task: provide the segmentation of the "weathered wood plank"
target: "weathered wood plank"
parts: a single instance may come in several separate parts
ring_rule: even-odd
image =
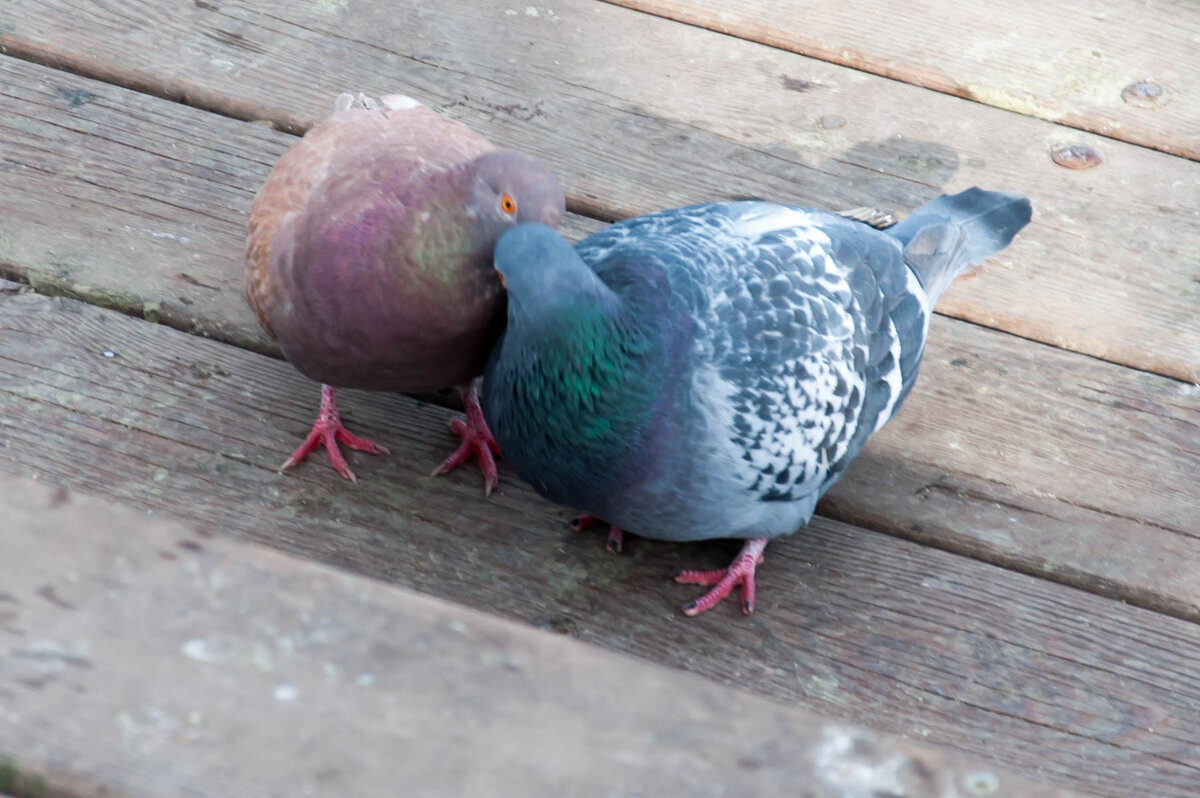
[[[1022,0],[1000,4],[979,0],[960,2],[856,2],[853,6],[773,0],[605,0],[612,3],[861,70],[1192,159],[1200,159],[1200,88],[1194,79],[1200,71],[1200,14],[1192,0],[1163,0],[1153,3],[1060,0],[1054,3]],[[1128,88],[1149,81],[1154,87]]]
[[[1200,576],[1182,565],[1194,558],[1196,498],[1191,495],[1197,455],[1196,393],[1184,386],[958,325],[944,342],[937,327],[922,383],[923,404],[907,411],[876,441],[875,457],[853,472],[830,497],[824,511],[849,520],[1085,586],[1188,618],[1200,614]],[[0,61],[14,79],[6,85],[16,111],[0,122],[12,131],[3,151],[11,168],[0,172],[0,261],[43,291],[64,292],[129,311],[147,308],[152,317],[261,351],[272,350],[241,298],[241,224],[255,187],[290,136],[10,60]],[[577,234],[596,222],[573,216],[569,232]],[[71,91],[92,93],[74,108]],[[1127,427],[1144,431],[1136,439],[1119,434]],[[1165,569],[1145,554],[1148,550],[1165,558]],[[1123,390],[1128,400],[1103,394]]]
[[[1196,611],[1195,578],[1182,567],[1191,543],[1178,540],[1180,530],[1193,530],[1194,503],[1187,494],[1196,445],[1187,412],[1195,397],[1184,386],[1175,391],[1152,379],[1154,402],[1168,404],[1160,415],[1172,420],[1161,435],[1154,425],[1140,449],[1103,434],[1130,424],[1146,425],[1140,416],[1094,417],[1091,403],[1111,374],[1124,374],[1032,346],[1018,345],[1014,352],[994,352],[985,346],[953,369],[931,356],[923,386],[929,384],[931,368],[943,374],[929,389],[946,397],[946,408],[904,415],[879,440],[882,467],[862,466],[835,492],[825,510],[845,519],[887,529],[1028,570],[1043,571],[1151,606],[1188,616]],[[250,201],[253,187],[229,178],[251,161],[263,172],[288,137],[216,118],[217,127],[188,123],[211,118],[192,110],[120,92],[98,85],[86,108],[108,104],[102,122],[73,119],[85,143],[106,134],[116,154],[105,160],[66,133],[68,93],[48,84],[21,124],[57,115],[56,138],[44,146],[41,160],[12,146],[18,165],[0,175],[15,175],[5,246],[9,262],[37,262],[39,257],[14,247],[46,247],[64,226],[45,227],[44,219],[71,215],[59,243],[78,236],[75,246],[46,249],[52,268],[22,272],[44,290],[70,290],[88,299],[135,309],[148,304],[159,318],[259,349],[268,346],[240,298],[240,214]],[[904,419],[978,418],[973,396],[982,390],[993,398],[981,412],[1001,418],[1007,437],[1021,443],[1017,455],[1000,451],[982,466],[974,450]],[[19,191],[29,170],[63,163],[91,162],[87,178],[48,181],[42,194],[56,201],[69,198],[55,213],[43,213]],[[1056,440],[1055,423],[1044,420],[1063,400],[1054,374],[1079,368],[1068,418],[1102,431],[1085,446]],[[937,447],[939,463],[913,466],[913,457],[926,447]],[[1149,549],[1163,554],[1171,577],[1140,553]],[[1026,375],[1017,384],[1037,387],[1015,391],[1001,369]],[[1131,519],[1168,528],[1128,533]],[[891,509],[902,502],[922,509],[894,518]],[[1003,395],[1036,402],[996,407]],[[1099,475],[1077,464],[1090,460],[1101,463]],[[885,479],[894,487],[882,492],[871,488]],[[937,425],[942,435],[952,434],[958,425]],[[1096,531],[1086,536],[1072,531],[1083,524]],[[149,131],[145,138],[123,144],[139,130]],[[965,486],[954,476],[962,470],[971,475]],[[259,148],[276,148],[264,157],[249,154]],[[993,359],[1002,364],[983,377]],[[1043,429],[1038,435],[1026,436],[1025,428]],[[184,116],[163,118],[164,109]],[[41,68],[16,64],[18,71]],[[576,217],[576,230],[588,223]]]
[[[575,208],[604,218],[734,195],[764,196],[832,208],[873,205],[906,212],[939,191],[972,183],[1027,192],[1035,205],[1035,224],[976,280],[954,285],[941,307],[947,313],[1102,358],[1200,383],[1200,164],[759,45],[590,0],[557,0],[534,15],[490,3],[380,5],[361,0],[324,4],[280,2],[248,6],[208,3],[167,12],[147,2],[80,6],[70,0],[30,0],[0,38],[0,48],[247,118],[267,118],[296,129],[327,113],[331,96],[349,87],[378,93],[402,88],[503,142],[539,153],[563,176]],[[1082,172],[1062,169],[1049,160],[1050,149],[1070,142],[1092,145],[1105,157],[1101,167]],[[93,102],[71,112],[103,119],[103,104]],[[251,188],[263,176],[247,175]]]
[[[1196,387],[1085,358],[964,323],[935,319],[919,387],[897,419],[872,439],[860,461],[830,493],[821,510],[832,516],[1057,579],[1182,617],[1200,620],[1200,575],[1190,564],[1200,559],[1195,475],[1200,472],[1200,422]],[[82,349],[118,352],[99,335],[87,343],[93,325],[107,331],[106,315],[74,317],[24,310],[26,304],[11,304],[9,331],[24,330],[44,347],[56,340],[60,358],[78,359]],[[285,458],[290,436],[299,436],[314,399],[302,393],[294,403],[295,425],[268,417],[270,436],[260,440],[260,464]],[[254,366],[228,365],[230,391],[250,390]],[[138,338],[137,362],[149,357],[156,334],[135,326],[118,329]],[[279,363],[272,372],[288,374],[287,382],[302,385],[304,380]],[[14,338],[6,350],[18,357],[24,338]],[[55,317],[68,320],[63,330],[55,329]]]
[[[595,536],[566,531],[567,513],[537,499],[505,470],[499,492],[482,501],[476,475],[426,476],[444,453],[446,410],[402,397],[348,392],[342,409],[352,427],[390,445],[397,456],[354,460],[360,483],[348,486],[317,461],[283,477],[273,470],[308,424],[316,391],[281,362],[83,304],[28,295],[0,298],[0,471],[49,480],[178,516],[199,527],[248,539],[582,638],[587,641],[763,693],[777,700],[992,758],[1025,772],[1116,797],[1136,790],[1171,798],[1191,796],[1200,774],[1200,691],[1192,674],[1200,649],[1200,626],[898,539],[820,518],[802,534],[771,546],[759,578],[758,612],[747,620],[731,605],[694,620],[677,613],[689,592],[664,577],[679,565],[716,565],[732,554],[728,541],[684,546],[637,540],[620,559],[606,554]],[[939,319],[933,358],[987,358],[954,345],[965,323]],[[1195,563],[1197,552],[1165,549],[1158,527],[1126,525],[1125,535],[1142,536],[1150,556]],[[1089,535],[1109,516],[1092,513],[1073,533]],[[919,389],[906,413],[929,413]],[[930,505],[897,500],[898,515]],[[986,394],[975,392],[982,419],[990,415]],[[957,420],[944,425],[964,435]],[[1033,526],[1042,516],[1024,513]]]
[[[619,794],[712,796],[805,794],[814,798],[857,798],[869,792],[947,798],[980,792],[1000,798],[1068,798],[1068,791],[1032,783],[982,764],[822,718],[690,675],[649,665],[448,603],[260,548],[201,535],[185,526],[47,485],[0,476],[0,493],[6,495],[5,553],[23,565],[5,578],[0,629],[0,752],[45,775],[46,790],[69,785],[74,795],[351,796],[403,795],[608,796]]]

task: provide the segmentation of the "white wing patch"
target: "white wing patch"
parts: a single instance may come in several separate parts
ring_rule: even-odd
[[[806,278],[787,269],[772,278],[769,271],[748,279],[736,265],[732,283],[712,309],[719,316],[727,303],[745,303],[744,292],[765,283],[765,294],[753,302],[760,309],[749,313],[763,319],[787,318],[790,311],[812,339],[804,354],[778,362],[776,367],[747,383],[731,383],[715,376],[707,385],[709,391],[718,380],[733,410],[731,448],[741,460],[746,487],[764,498],[797,501],[816,494],[832,466],[847,453],[859,419],[865,388],[863,376],[855,372],[850,351],[855,330],[851,309],[854,299],[845,275],[831,259],[831,241],[806,211],[770,205],[735,219],[728,232],[753,246],[790,250],[784,261],[805,265]],[[769,325],[722,359],[728,362],[751,357],[744,349],[784,334]],[[811,280],[816,292],[807,291],[802,283],[775,285],[782,280]]]
[[[889,387],[890,398],[876,419],[875,430],[877,431],[889,421],[895,411],[897,403],[903,391],[903,376],[900,369],[902,350],[900,335],[893,322],[889,320],[889,327],[891,342],[890,349],[893,361],[893,369],[883,378]],[[928,297],[911,267],[905,266],[906,291],[917,299],[922,309],[922,329],[919,346],[923,347],[928,335],[931,313]]]
[[[890,395],[887,403],[878,416],[875,424],[874,431],[878,431],[891,417],[903,389],[903,385],[901,369],[901,344],[898,332],[893,321],[888,318],[890,345],[889,349],[893,366],[883,378],[887,385]]]
[[[750,239],[755,239],[767,233],[786,230],[792,231],[798,235],[815,230],[812,215],[802,210],[776,205],[766,205],[761,211],[744,214],[733,223],[731,230],[734,234]]]
[[[768,419],[753,411],[740,413],[733,429],[737,430],[737,440],[730,440],[731,447],[746,465],[746,486],[760,495],[799,499],[818,490],[823,483],[830,467],[845,455],[857,424],[859,407],[848,407],[846,394],[857,389],[858,396],[862,396],[864,386],[861,377],[848,368],[841,357],[829,358],[820,354],[802,362],[808,373],[804,378],[792,373],[778,374],[761,393],[771,409]],[[729,401],[736,405],[742,391],[727,384]],[[842,396],[835,394],[835,387],[839,382],[848,387]]]
[[[913,270],[906,265],[905,273],[906,281],[906,288],[907,292],[917,297],[924,312],[923,328],[921,339],[923,341],[927,340],[930,319],[933,309],[930,305],[930,302],[927,294]]]

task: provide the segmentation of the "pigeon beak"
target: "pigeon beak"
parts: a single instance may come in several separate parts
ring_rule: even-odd
[[[502,286],[506,287],[506,282],[503,274],[497,268],[496,273]]]

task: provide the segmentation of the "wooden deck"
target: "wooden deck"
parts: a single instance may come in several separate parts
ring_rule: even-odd
[[[70,723],[68,682],[30,687],[12,656],[29,648],[37,614],[5,609],[5,596],[44,604],[70,591],[70,570],[2,520],[7,509],[22,523],[19,477],[53,483],[218,535],[259,544],[577,639],[601,649],[703,677],[728,705],[815,713],[982,760],[1034,779],[1095,795],[1190,797],[1200,792],[1200,127],[1200,9],[1191,0],[1016,2],[804,4],[790,0],[661,0],[420,3],[347,0],[270,3],[24,0],[0,5],[0,283],[0,473],[0,550],[27,553],[31,576],[0,577],[0,754],[32,760],[63,795],[98,795],[100,773],[123,794],[166,794],[161,772],[118,745],[88,743],[120,709],[100,701]],[[413,397],[346,392],[341,408],[352,428],[397,453],[385,458],[350,455],[359,483],[345,484],[318,458],[285,476],[274,471],[311,423],[319,390],[279,359],[241,299],[243,224],[254,193],[281,152],[345,90],[408,93],[503,143],[539,154],[568,188],[567,234],[576,238],[618,217],[689,202],[751,195],[834,209],[868,204],[903,214],[940,192],[975,184],[1029,195],[1034,224],[977,276],[954,284],[939,307],[918,386],[898,417],[870,443],[806,530],[769,548],[754,616],[742,619],[732,604],[689,620],[677,608],[694,593],[663,578],[679,565],[723,564],[734,544],[672,545],[634,539],[618,559],[501,468],[501,490],[485,502],[476,472],[427,477],[452,442],[444,422],[454,411]],[[137,552],[110,524],[89,537],[64,525],[57,545]],[[677,695],[636,688],[640,702],[695,701],[703,681],[687,675]],[[272,573],[304,568],[247,548],[228,548]],[[776,765],[730,774],[768,796]],[[61,751],[24,733],[19,715],[65,737]],[[419,611],[383,595],[370,599],[369,618]],[[528,653],[550,644],[506,624]],[[304,591],[299,577],[280,577],[280,599]],[[240,770],[231,766],[218,794],[233,794]],[[100,696],[108,682],[94,675],[79,688]],[[341,603],[331,616],[353,625],[355,607]],[[588,691],[580,711],[602,706],[604,692]],[[1064,148],[1092,153],[1065,169]],[[673,714],[654,733],[680,734]],[[390,635],[389,625],[374,622],[362,635]],[[721,748],[708,736],[688,756]],[[438,604],[438,619],[469,611]],[[626,715],[613,732],[639,733]]]

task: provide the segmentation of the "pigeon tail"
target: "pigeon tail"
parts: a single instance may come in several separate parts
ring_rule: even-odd
[[[987,191],[973,187],[954,195],[942,195],[914,211],[908,218],[885,232],[900,241],[906,261],[919,278],[932,307],[954,278],[970,264],[979,263],[1007,246],[1018,232],[1029,223],[1032,213],[1031,204],[1027,198],[1005,192]]]
[[[366,95],[360,92],[356,94],[343,91],[335,100],[334,109],[335,113],[354,108],[374,111],[382,108],[392,111],[407,110],[421,106],[420,101],[406,95],[396,94],[383,95],[378,99]]]

